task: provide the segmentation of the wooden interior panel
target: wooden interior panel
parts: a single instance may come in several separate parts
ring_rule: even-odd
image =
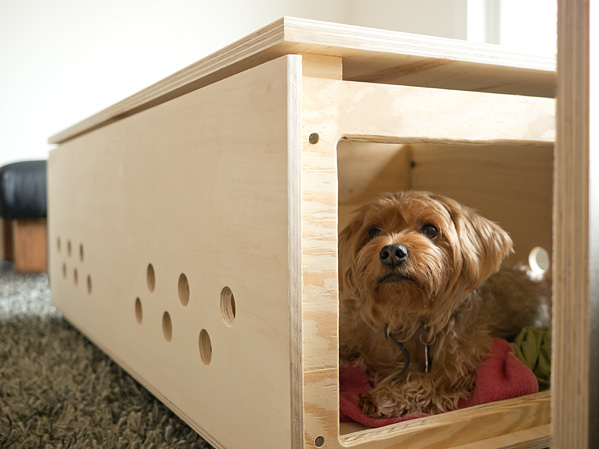
[[[498,145],[464,145],[412,145],[412,189],[428,190],[451,197],[476,210],[482,215],[500,224],[510,235],[514,242],[515,253],[511,257],[512,261],[526,263],[530,251],[537,246],[541,246],[551,254],[552,244],[553,145]]]
[[[337,147],[337,160],[339,195],[338,226],[341,231],[350,221],[356,208],[384,192],[409,189],[411,185],[411,155],[409,146],[400,144],[384,144],[369,142],[358,142],[346,140],[341,140]]]
[[[411,156],[408,145],[397,144],[384,144],[369,142],[359,142],[343,140],[338,143],[337,149],[339,204],[359,204],[367,201],[380,192],[396,189],[408,189],[411,183],[410,176],[411,172],[410,168]]]

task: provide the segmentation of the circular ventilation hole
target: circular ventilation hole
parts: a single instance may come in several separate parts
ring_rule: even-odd
[[[324,444],[324,437],[320,436],[315,439],[315,446],[318,447],[322,447]]]
[[[137,322],[140,324],[142,323],[143,314],[142,305],[140,298],[138,296],[135,301],[135,314]]]
[[[87,290],[90,295],[92,292],[92,280],[90,275],[88,275],[87,278]]]
[[[224,322],[228,327],[232,326],[235,319],[236,313],[236,308],[235,301],[233,293],[229,287],[225,286],[221,291],[220,300],[220,306],[221,312]]]
[[[71,244],[71,242],[69,239],[67,242],[67,254],[70,258],[72,250]]]
[[[529,257],[529,264],[531,271],[536,274],[544,274],[548,270],[550,263],[549,254],[544,248],[540,247],[536,247],[531,250]]]
[[[76,268],[73,271],[73,273],[74,283],[76,287],[78,284],[78,272]]]
[[[179,277],[178,288],[179,297],[182,305],[186,307],[189,301],[190,293],[189,283],[185,274],[181,274]]]
[[[147,283],[149,291],[152,292],[155,290],[155,272],[154,268],[152,264],[149,264],[147,268]]]
[[[84,249],[83,244],[80,244],[79,249],[79,253],[80,261],[83,262],[84,260]]]
[[[208,332],[204,329],[200,332],[199,341],[199,348],[200,354],[202,361],[205,365],[209,365],[211,363],[212,351],[212,347],[210,338]]]
[[[66,263],[63,263],[62,268],[62,272],[64,280],[65,279],[67,278],[67,268]]]
[[[162,324],[164,337],[167,342],[170,342],[172,338],[172,323],[170,315],[168,312],[164,312],[162,320]]]

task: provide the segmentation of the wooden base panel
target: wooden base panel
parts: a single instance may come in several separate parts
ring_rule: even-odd
[[[20,273],[41,272],[47,272],[48,257],[47,242],[47,224],[46,219],[16,219],[12,221],[12,230],[13,240],[15,269]]]

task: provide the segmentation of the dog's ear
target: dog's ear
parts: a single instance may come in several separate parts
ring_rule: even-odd
[[[355,255],[357,248],[359,236],[358,234],[363,224],[368,206],[363,206],[355,211],[352,221],[340,232],[338,244],[339,266],[339,277],[340,291],[354,291],[353,267],[355,260]]]
[[[466,283],[466,289],[470,291],[475,289],[490,276],[499,269],[503,261],[513,250],[513,242],[507,233],[498,225],[480,215],[471,209],[449,198],[438,196],[433,196],[436,200],[442,203],[449,212],[457,232],[460,245],[461,258],[463,263],[462,274]]]

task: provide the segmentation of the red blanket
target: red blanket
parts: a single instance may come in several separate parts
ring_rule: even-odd
[[[471,398],[460,402],[459,408],[463,408],[476,405],[507,399],[538,392],[538,383],[534,374],[514,355],[514,351],[507,341],[495,338],[491,354],[480,368],[477,374],[475,389]],[[367,373],[355,365],[351,365],[340,374],[340,411],[341,421],[355,421],[370,427],[379,427],[425,416],[427,414],[420,414],[401,418],[375,419],[363,414],[359,406],[359,394],[369,392],[372,388]]]

